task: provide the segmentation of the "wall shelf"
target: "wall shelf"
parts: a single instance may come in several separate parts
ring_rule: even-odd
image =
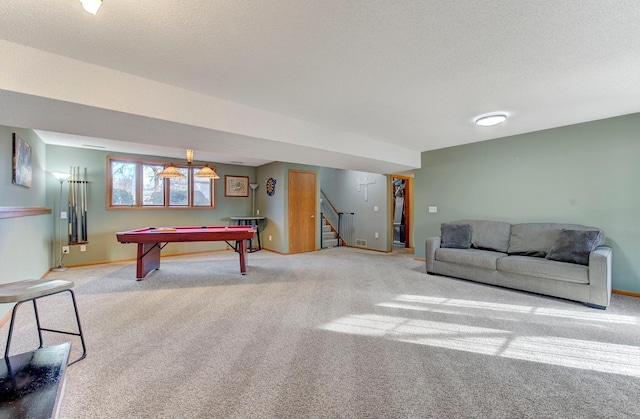
[[[0,207],[0,219],[5,218],[13,218],[29,216],[43,215],[52,213],[52,210],[50,208],[42,207]]]

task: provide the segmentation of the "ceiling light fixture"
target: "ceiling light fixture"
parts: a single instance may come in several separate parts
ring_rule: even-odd
[[[157,174],[158,177],[163,178],[170,178],[168,179],[177,178],[182,178],[187,177],[177,169],[173,164],[169,164],[163,171]]]
[[[94,15],[96,14],[100,7],[102,3],[102,0],[80,0],[85,11]]]
[[[507,115],[503,113],[490,113],[492,114],[487,114],[479,116],[474,121],[476,125],[481,126],[493,126],[501,123],[507,120]]]
[[[186,176],[171,163],[163,170],[163,171],[157,174],[158,177],[163,178],[185,178]],[[220,179],[219,175],[207,164],[198,171],[199,172],[194,173],[194,177],[213,179]],[[192,149],[186,149],[186,159],[190,169],[192,165],[194,153]]]
[[[203,178],[216,179],[220,179],[219,175],[207,164],[205,164],[205,166],[196,173],[193,175],[196,177]]]

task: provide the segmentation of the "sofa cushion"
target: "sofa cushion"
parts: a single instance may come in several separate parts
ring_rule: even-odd
[[[471,227],[471,241],[472,247],[479,249],[491,250],[501,252],[507,252],[509,245],[510,234],[511,228],[511,224],[503,222],[484,220],[457,220],[450,224],[469,224]]]
[[[509,243],[508,252],[511,255],[515,255],[545,257],[549,253],[562,229],[573,230],[589,230],[602,231],[596,228],[573,224],[553,223],[524,223],[522,224],[513,224],[511,227],[511,235]],[[604,243],[604,233],[602,233],[602,240],[600,244]]]
[[[546,258],[551,260],[588,265],[589,263],[589,255],[595,248],[601,244],[603,232],[595,230],[569,230],[563,229],[560,232],[554,244]]]
[[[589,282],[589,271],[587,266],[550,260],[538,257],[520,256],[507,256],[497,260],[497,267],[498,271],[531,276],[570,282],[588,284]]]
[[[487,269],[496,270],[496,261],[501,258],[507,255],[504,253],[484,250],[472,249],[460,249],[440,248],[436,250],[435,259],[437,261],[457,264]]]
[[[471,227],[467,224],[449,224],[443,223],[441,226],[441,248],[448,248],[469,249],[471,246]]]

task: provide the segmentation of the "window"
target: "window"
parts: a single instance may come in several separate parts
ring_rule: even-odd
[[[170,179],[164,179],[157,176],[168,164],[158,162],[125,158],[107,157],[107,209],[163,209],[190,208],[207,209],[215,208],[215,182],[210,179],[192,176],[203,166],[177,166],[178,170],[186,176],[184,178]]]

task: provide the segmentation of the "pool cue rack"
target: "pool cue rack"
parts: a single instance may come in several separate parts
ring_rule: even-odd
[[[68,180],[69,187],[68,200],[68,233],[69,239],[68,243],[71,245],[88,243],[88,226],[87,222],[88,204],[88,189],[87,170],[85,167],[81,172],[80,167],[70,167],[70,176]]]

